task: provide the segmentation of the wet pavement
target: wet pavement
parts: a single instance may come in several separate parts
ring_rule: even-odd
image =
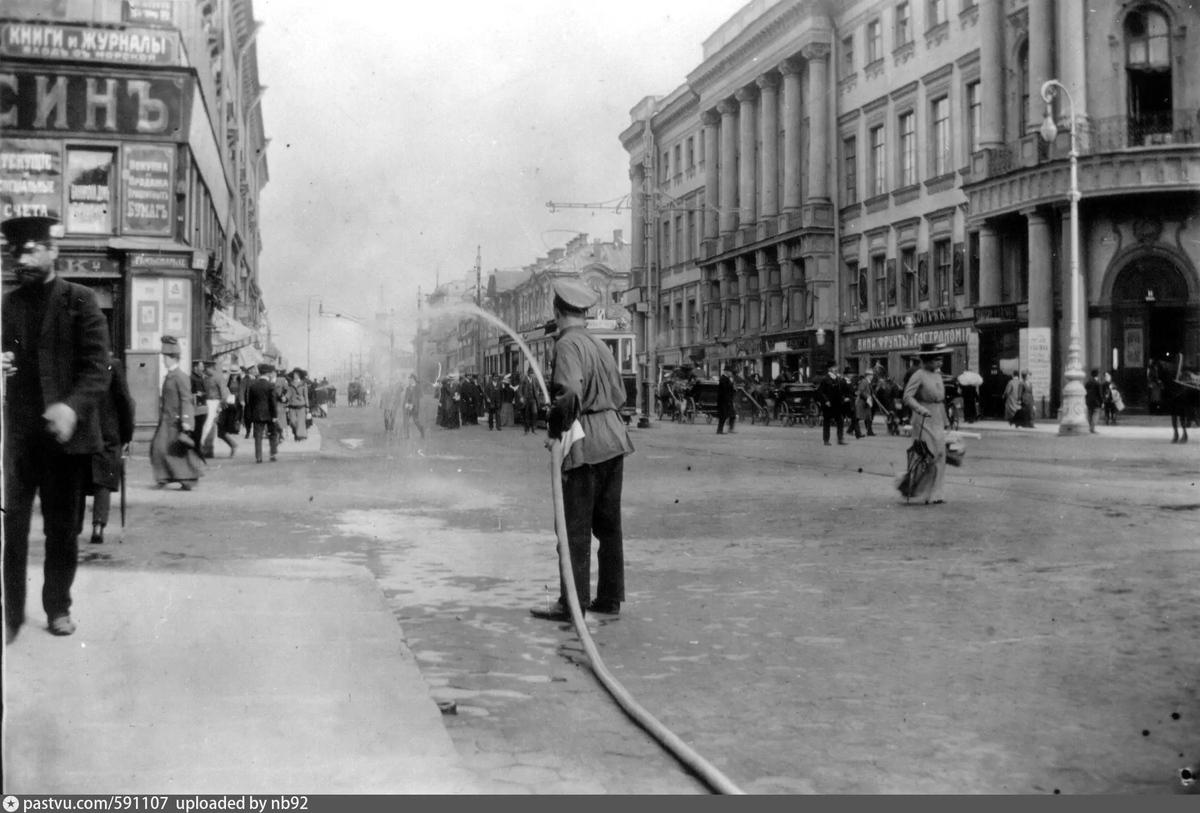
[[[625,514],[628,599],[619,617],[588,617],[606,664],[644,706],[747,791],[779,793],[1176,793],[1179,768],[1200,758],[1200,649],[1190,644],[1200,632],[1200,444],[1182,447],[1149,439],[1081,438],[994,432],[969,443],[966,466],[949,471],[946,506],[904,506],[892,486],[908,441],[882,436],[824,448],[818,429],[739,426],[735,435],[717,438],[710,426],[659,425],[633,434],[637,453],[626,462]],[[529,617],[528,607],[556,599],[557,574],[544,437],[477,427],[434,431],[426,448],[384,437],[377,408],[339,408],[324,422],[321,453],[287,456],[271,468],[242,457],[213,463],[197,492],[153,492],[144,460],[131,467],[131,521],[122,541],[83,551],[84,566],[219,572],[244,558],[325,558],[365,565],[375,575],[434,696],[457,711],[442,718],[455,745],[484,792],[704,792],[704,788],[625,718],[592,677],[573,629]]]

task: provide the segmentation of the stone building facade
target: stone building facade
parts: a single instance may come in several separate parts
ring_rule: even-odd
[[[1135,407],[1148,403],[1153,363],[1200,365],[1198,214],[1200,210],[1200,90],[1183,79],[1198,70],[1200,10],[1193,4],[1166,0],[1126,3],[1073,0],[896,0],[828,3],[811,0],[755,0],[704,42],[702,62],[672,94],[640,101],[621,140],[630,154],[633,194],[633,303],[645,365],[644,370],[689,359],[709,368],[729,361],[771,376],[784,367],[810,377],[834,357],[860,370],[880,363],[896,379],[904,374],[907,352],[926,340],[949,344],[944,369],[1002,375],[1015,368],[1030,370],[1044,415],[1056,410],[1070,326],[1069,107],[1060,94],[1052,109],[1060,134],[1049,144],[1039,135],[1046,109],[1039,92],[1044,81],[1057,78],[1074,99],[1079,149],[1081,270],[1088,303],[1079,305],[1085,365],[1112,370]]]
[[[42,213],[62,219],[67,234],[60,247],[59,274],[94,289],[108,320],[114,353],[126,363],[140,422],[155,422],[161,374],[158,351],[163,334],[178,337],[185,361],[222,355],[248,364],[268,342],[265,307],[258,284],[258,261],[262,246],[258,214],[259,193],[269,178],[254,38],[257,29],[251,0],[172,2],[162,0],[0,0],[0,217]],[[5,287],[13,282],[5,266]]]

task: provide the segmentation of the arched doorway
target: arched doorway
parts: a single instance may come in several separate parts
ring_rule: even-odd
[[[1169,260],[1160,256],[1149,255],[1130,261],[1116,278],[1112,288],[1111,350],[1109,364],[1127,405],[1138,411],[1149,410],[1156,405],[1155,361],[1174,369],[1180,356],[1186,354],[1189,346],[1195,344],[1195,337],[1190,343],[1188,333],[1196,329],[1188,307],[1188,285],[1183,273]]]

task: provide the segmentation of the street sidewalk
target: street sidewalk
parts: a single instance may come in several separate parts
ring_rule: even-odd
[[[1106,438],[1170,440],[1172,433],[1169,418],[1137,416],[1127,419],[1121,419],[1116,426],[1106,426],[1097,422],[1095,438],[1100,439]],[[983,420],[972,423],[960,422],[959,429],[964,432],[987,431],[1034,434],[1058,435],[1059,425],[1058,420],[1044,419],[1036,422],[1032,429],[1013,426],[1004,421],[994,420]],[[1195,440],[1200,441],[1200,433]]]
[[[434,793],[475,792],[474,778],[464,768],[399,627],[367,569],[334,560],[231,561],[222,571],[199,573],[80,568],[73,592],[76,634],[59,639],[48,634],[40,605],[41,561],[31,561],[27,623],[14,643],[5,648],[4,791],[15,794],[195,794]]]
[[[283,440],[279,443],[278,450],[279,454],[317,453],[321,451],[322,437],[318,424],[315,420],[313,424],[307,431],[307,438],[301,441],[297,441],[293,439]],[[253,453],[253,438],[252,436],[246,449],[252,456]],[[290,438],[292,433],[289,427],[284,434]],[[267,451],[267,442],[264,437],[264,455]],[[243,443],[244,438],[239,440],[239,444]]]

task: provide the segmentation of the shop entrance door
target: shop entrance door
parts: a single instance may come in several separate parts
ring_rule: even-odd
[[[1149,257],[1130,264],[1115,281],[1113,289],[1113,315],[1111,325],[1112,347],[1109,362],[1114,371],[1114,378],[1128,408],[1140,412],[1151,408],[1152,392],[1158,394],[1158,386],[1152,386],[1150,369],[1158,362],[1173,369],[1179,356],[1186,351],[1189,325],[1186,306],[1187,288],[1184,278],[1174,266],[1161,258]]]

